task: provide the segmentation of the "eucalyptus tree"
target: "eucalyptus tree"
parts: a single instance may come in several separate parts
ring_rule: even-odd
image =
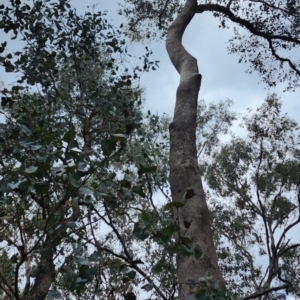
[[[6,48],[8,42],[2,42],[0,61],[6,72],[15,72],[18,77],[17,82],[1,90],[1,117],[0,198],[1,203],[0,222],[1,254],[0,277],[1,295],[7,299],[37,299],[69,297],[93,297],[97,299],[107,299],[116,295],[127,295],[135,279],[137,269],[145,281],[149,277],[138,266],[135,252],[126,250],[128,246],[119,230],[132,231],[135,217],[147,204],[144,174],[153,172],[154,167],[142,156],[137,160],[127,153],[126,146],[133,132],[140,128],[142,115],[140,109],[142,100],[141,91],[136,83],[142,71],[146,71],[156,62],[151,62],[149,51],[142,59],[143,65],[134,67],[131,72],[124,62],[126,51],[122,34],[108,23],[101,12],[88,12],[82,16],[78,15],[67,1],[35,1],[31,4],[21,1],[11,1],[9,5],[0,5],[1,18],[0,27],[5,33],[13,33],[12,39],[21,38],[23,45],[21,50],[10,53]],[[129,180],[135,162],[136,178]]]
[[[240,7],[238,1],[197,3],[191,0],[181,3],[177,1],[126,1],[124,12],[129,16],[133,13],[129,29],[133,38],[155,34],[159,31],[141,25],[143,21],[154,21],[165,34],[170,22],[176,17],[169,30],[167,46],[171,59],[181,76],[174,119],[170,127],[170,148],[165,132],[169,120],[148,114],[144,122],[140,111],[141,93],[134,82],[143,70],[147,70],[156,63],[149,61],[149,52],[142,58],[143,66],[137,66],[130,72],[122,60],[126,54],[125,42],[119,31],[112,28],[101,13],[88,13],[79,17],[68,1],[35,1],[31,4],[18,0],[12,0],[9,5],[0,5],[1,18],[0,27],[6,33],[13,33],[13,39],[21,37],[25,45],[21,52],[8,53],[5,41],[1,45],[0,62],[7,72],[21,72],[18,81],[11,89],[2,89],[2,103],[5,120],[1,125],[1,247],[5,248],[11,264],[1,274],[1,288],[9,299],[45,299],[46,295],[51,298],[82,298],[107,299],[117,297],[134,300],[138,289],[152,293],[148,298],[175,299],[179,285],[179,299],[209,297],[224,298],[225,283],[218,267],[209,215],[198,166],[198,155],[204,151],[208,155],[218,140],[216,134],[220,127],[224,132],[235,116],[221,114],[225,127],[218,121],[211,131],[203,130],[205,123],[211,119],[210,111],[197,115],[197,100],[201,77],[198,73],[196,62],[181,45],[181,38],[187,25],[197,12],[211,11],[221,19],[221,26],[228,18],[248,29],[252,35],[246,51],[241,43],[231,48],[242,53],[242,59],[258,50],[258,41],[267,43],[273,68],[269,69],[262,54],[250,58],[254,69],[260,71],[265,81],[271,85],[276,74],[279,80],[285,80],[289,88],[297,87],[298,64],[282,56],[281,47],[287,50],[298,46],[297,3],[291,1],[287,8],[280,0],[277,5],[263,1],[250,1]],[[163,207],[155,207],[153,200],[155,190],[161,190],[170,201]],[[172,198],[166,193],[168,168],[164,154],[170,149],[170,179]],[[196,147],[195,133],[197,129],[208,141],[198,141],[199,153]],[[261,295],[270,291],[262,288]],[[169,214],[170,209],[174,211],[174,218]],[[287,13],[288,22],[283,21]],[[247,52],[253,45],[253,52]]]
[[[262,105],[242,119],[241,125],[247,130],[247,136],[243,138],[234,136],[231,141],[223,144],[217,151],[213,151],[210,161],[203,164],[206,181],[210,187],[213,227],[219,238],[218,243],[218,256],[228,288],[233,298],[244,298],[249,299],[248,295],[256,291],[252,297],[266,299],[281,299],[286,298],[286,293],[291,294],[296,298],[300,298],[299,279],[299,261],[300,241],[297,233],[300,227],[299,178],[299,124],[282,112],[282,103],[277,95],[273,94],[267,97]],[[266,298],[266,290],[269,294]]]
[[[174,220],[180,229],[177,235],[178,242],[184,237],[189,240],[188,245],[191,249],[202,249],[202,258],[198,260],[192,256],[186,257],[178,252],[177,265],[177,271],[179,286],[179,300],[186,299],[187,295],[195,297],[195,285],[188,284],[190,279],[194,284],[200,278],[210,277],[219,286],[222,291],[226,290],[224,280],[217,262],[217,257],[214,245],[207,203],[202,184],[198,165],[196,145],[196,122],[197,102],[201,81],[196,59],[182,46],[182,38],[186,28],[194,17],[205,12],[210,12],[216,17],[220,19],[220,27],[226,27],[228,21],[232,21],[235,26],[229,49],[229,53],[236,53],[240,55],[240,61],[249,63],[250,72],[256,70],[268,86],[274,86],[280,82],[284,82],[287,89],[293,90],[299,87],[300,66],[297,58],[290,58],[290,53],[299,49],[300,37],[298,28],[299,24],[299,3],[295,1],[278,1],[252,0],[244,1],[222,0],[188,0],[184,1],[176,0],[163,0],[149,1],[125,0],[121,4],[120,13],[125,15],[128,19],[129,36],[133,39],[138,40],[154,37],[158,38],[166,36],[166,47],[171,61],[180,76],[180,82],[177,90],[175,111],[173,120],[170,125],[170,183],[173,204],[185,203],[180,209],[174,208]],[[244,30],[239,31],[238,27]]]

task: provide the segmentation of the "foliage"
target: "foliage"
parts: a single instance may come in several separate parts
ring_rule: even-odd
[[[207,104],[204,100],[199,101],[197,115],[197,130],[196,128],[197,141],[198,157],[202,160],[208,159],[210,156],[212,151],[219,145],[220,141],[220,136],[224,136],[230,134],[230,128],[235,120],[237,119],[237,114],[229,110],[230,106],[234,103],[228,99],[224,101],[220,101],[217,103],[211,102]]]
[[[277,95],[270,95],[252,116],[244,117],[243,123],[247,130],[247,139],[235,137],[229,142],[222,145],[220,151],[215,151],[212,157],[212,163],[207,165],[205,177],[210,187],[213,191],[211,195],[213,218],[213,225],[218,238],[218,249],[221,266],[229,288],[232,292],[234,297],[242,297],[251,292],[273,287],[274,281],[277,286],[287,284],[287,291],[299,298],[299,290],[297,270],[299,266],[297,259],[300,245],[297,239],[292,238],[300,223],[299,182],[299,129],[297,124],[281,111],[281,103]],[[272,296],[279,298],[283,297],[282,290]],[[256,261],[254,252],[261,258]],[[223,201],[217,200],[216,196],[222,197]]]
[[[12,282],[14,277],[14,270],[13,265],[7,252],[5,251],[7,250],[2,250],[0,254],[1,275],[1,278],[5,277],[4,278],[9,282]],[[5,300],[9,299],[4,291],[8,290],[7,289],[7,287],[2,283],[3,279],[2,279],[0,285],[0,298],[1,300]]]
[[[295,90],[299,85],[300,68],[298,55],[299,51],[300,41],[299,21],[300,19],[299,13],[300,9],[298,1],[288,1],[278,0],[274,1],[256,0],[239,1],[225,0],[203,0],[199,1],[193,0],[172,0],[166,1],[162,0],[148,1],[126,0],[124,4],[120,6],[120,13],[127,17],[130,37],[137,40],[152,38],[160,38],[166,35],[170,25],[175,18],[182,9],[185,3],[197,3],[195,13],[200,14],[204,12],[209,12],[216,18],[220,19],[219,28],[228,28],[233,23],[234,34],[229,40],[228,52],[239,56],[239,62],[247,63],[249,66],[248,72],[258,72],[264,82],[271,87],[278,86],[279,83],[284,83],[287,90]]]
[[[158,0],[159,1],[147,1],[129,0],[125,0],[119,4],[120,6],[119,13],[129,18],[128,29],[128,34],[133,40],[142,41],[150,38],[159,39],[165,36],[169,25],[174,19],[174,16],[181,10],[184,5],[177,0],[173,0],[166,2]],[[136,18],[136,14],[137,12],[140,18]],[[156,28],[159,30],[152,30]]]
[[[13,31],[16,37],[21,33],[25,46],[21,52],[4,54],[1,61],[7,72],[14,71],[20,74],[18,85],[2,90],[3,122],[1,126],[1,229],[2,247],[6,249],[13,266],[14,277],[5,283],[7,296],[19,299],[44,299],[49,290],[48,298],[73,297],[88,297],[96,295],[99,299],[106,299],[113,296],[131,293],[135,284],[140,284],[147,280],[151,282],[144,288],[151,291],[155,286],[153,279],[138,265],[145,264],[145,269],[153,267],[153,274],[159,278],[163,276],[162,271],[169,264],[161,257],[162,266],[155,270],[152,256],[151,265],[144,263],[139,257],[138,245],[135,240],[145,240],[152,231],[158,232],[163,225],[158,222],[156,227],[152,222],[159,219],[149,200],[148,191],[151,187],[150,179],[156,168],[147,148],[155,137],[155,127],[159,120],[154,116],[148,115],[150,127],[154,133],[143,144],[141,134],[146,126],[141,123],[141,91],[135,83],[142,72],[157,64],[150,60],[150,51],[141,58],[142,66],[136,66],[131,73],[123,64],[126,51],[121,33],[110,26],[101,13],[88,13],[79,17],[67,1],[35,1],[32,7],[16,0],[9,9],[1,5],[2,20],[1,27],[6,32]],[[140,152],[134,148],[139,139]],[[163,237],[167,238],[172,234],[167,230]],[[6,42],[3,42],[1,52],[5,52]],[[156,249],[149,241],[146,247]],[[6,278],[3,272],[0,279]],[[168,217],[164,221],[168,225]],[[142,252],[141,257],[147,254]]]
[[[222,267],[230,288],[232,297],[244,296],[254,291],[259,293],[247,297],[284,297],[283,293],[277,295],[275,291],[290,287],[297,296],[297,286],[291,276],[298,267],[297,263],[287,267],[289,259],[283,259],[290,250],[298,247],[297,241],[294,245],[286,236],[289,230],[299,223],[297,195],[298,191],[297,182],[298,178],[297,141],[289,138],[289,133],[296,131],[296,124],[286,118],[275,117],[280,111],[280,105],[275,96],[270,96],[265,105],[253,120],[248,119],[249,140],[234,138],[233,142],[222,147],[220,152],[216,151],[211,161],[209,157],[202,158],[200,166],[210,186],[219,197],[234,199],[234,203],[229,204],[216,201],[212,203],[213,217],[216,233],[215,237],[219,251],[219,258],[223,258]],[[296,52],[300,45],[299,32],[299,5],[297,1],[259,1],[253,0],[243,1],[219,0],[213,1],[209,0],[199,1],[194,0],[144,1],[127,0],[119,12],[128,18],[128,27],[133,32],[129,35],[132,39],[153,38],[167,34],[167,50],[173,64],[182,77],[178,90],[174,122],[181,117],[179,126],[173,126],[173,153],[171,145],[170,155],[175,179],[181,179],[177,173],[179,169],[192,177],[196,172],[190,172],[175,161],[179,154],[181,132],[179,128],[184,122],[188,136],[193,135],[194,118],[190,117],[185,123],[184,116],[193,116],[194,106],[184,104],[189,95],[183,83],[190,83],[190,91],[199,88],[191,82],[198,69],[195,60],[182,46],[182,36],[191,19],[197,14],[208,12],[220,20],[219,28],[228,28],[230,20],[234,23],[234,33],[230,40],[229,53],[240,55],[239,63],[244,62],[249,64],[249,72],[257,71],[267,85],[272,88],[283,82],[287,90],[294,90],[299,87],[299,60]],[[252,245],[258,246],[260,255],[269,255],[269,264],[264,271],[253,262],[251,250]],[[177,195],[179,181],[171,179],[172,192]],[[196,184],[194,180],[182,179],[188,185]],[[198,132],[209,137],[203,126]],[[186,150],[195,146],[189,143],[182,151]],[[211,138],[212,146],[216,146],[218,141]],[[186,211],[184,217],[193,213],[191,209]],[[272,282],[277,280],[279,284],[275,288]],[[208,154],[212,149],[207,144]],[[214,129],[210,127],[210,132],[214,135]],[[183,259],[179,264],[185,265]],[[282,269],[287,270],[283,276]],[[198,147],[204,145],[198,142]],[[186,161],[183,156],[180,161]],[[265,124],[259,123],[263,119]]]
[[[181,202],[172,201],[169,190],[169,170],[168,161],[169,143],[167,131],[171,119],[141,112],[142,91],[138,86],[138,80],[142,72],[156,69],[157,61],[151,61],[151,52],[146,48],[146,54],[140,58],[142,64],[129,69],[130,56],[127,52],[124,35],[108,24],[102,12],[88,12],[80,17],[67,0],[35,1],[31,5],[15,0],[9,6],[0,5],[0,28],[7,33],[13,32],[13,39],[21,37],[24,43],[22,51],[8,53],[6,41],[2,43],[0,49],[0,62],[7,72],[14,72],[19,75],[16,86],[2,89],[0,139],[0,232],[1,244],[0,285],[3,299],[112,299],[116,298],[135,299],[138,293],[147,293],[149,299],[173,299],[177,297],[176,254],[199,260],[203,254],[199,245],[190,248],[190,239],[179,233],[178,224],[173,220],[172,211],[179,211],[193,195],[193,190],[187,190]],[[227,134],[237,115],[229,111],[230,101],[207,104],[199,102],[197,118],[197,145],[201,170],[212,190],[210,199],[215,236],[220,263],[232,298],[243,297],[249,293],[272,287],[273,282],[288,285],[288,291],[299,298],[299,245],[289,240],[289,232],[299,223],[298,180],[299,151],[298,146],[297,125],[286,116],[281,116],[281,104],[276,95],[271,95],[253,117],[243,119],[249,134],[246,140],[235,137],[230,143],[220,146],[220,134]],[[263,1],[247,1],[253,5],[239,7],[237,3],[230,4],[224,14],[215,13],[225,27],[224,17],[232,19],[228,10],[253,17],[259,3],[270,10],[270,18],[264,19],[265,15],[257,15],[256,31],[261,20],[265,29],[279,22],[278,34],[282,36],[293,29],[294,36],[279,40],[275,46],[289,49],[291,40],[298,46],[297,4],[291,1],[287,8],[292,24],[282,24],[282,15],[272,19],[278,8],[269,6]],[[154,20],[160,29],[165,31],[182,6],[178,1],[127,1],[122,9],[126,16],[138,12],[141,20]],[[206,276],[196,282],[192,280],[185,283],[191,290],[189,299],[225,299],[224,295],[210,277]],[[259,254],[268,256],[270,263],[265,271],[253,261],[251,249],[259,248]],[[267,67],[259,64],[261,57],[256,57],[253,61],[268,83],[272,85]],[[139,24],[134,17],[129,25],[134,38],[139,39],[145,34],[134,30]],[[299,66],[289,64],[292,71],[279,76],[279,80],[291,79],[297,72]],[[155,201],[159,192],[164,201]],[[145,25],[146,36],[153,33]],[[226,202],[214,199],[216,195],[222,197]],[[284,296],[275,293],[271,296],[279,298]],[[240,53],[244,53],[243,48],[236,46]],[[216,12],[218,5],[209,10]],[[187,229],[192,224],[184,223]],[[206,2],[198,6],[205,8]],[[291,86],[298,86],[291,80]]]

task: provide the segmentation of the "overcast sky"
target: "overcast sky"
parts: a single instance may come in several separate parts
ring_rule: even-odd
[[[240,112],[246,112],[246,108],[250,107],[256,107],[262,103],[268,93],[276,92],[281,95],[284,103],[283,110],[300,123],[300,94],[298,89],[295,93],[282,93],[283,86],[280,86],[275,89],[266,90],[264,84],[259,82],[259,78],[257,74],[246,74],[247,65],[243,64],[238,64],[238,57],[227,53],[227,48],[228,40],[232,35],[232,30],[225,30],[218,28],[218,21],[208,13],[196,15],[188,27],[183,39],[183,44],[190,53],[198,59],[199,71],[202,75],[202,83],[199,98],[209,101],[216,101],[228,98],[234,100],[233,110]],[[146,100],[145,107],[153,112],[172,114],[174,109],[176,89],[179,81],[179,76],[169,60],[165,48],[164,41],[157,43],[153,43],[149,46],[153,51],[156,60],[160,60],[160,67],[157,71],[144,74],[142,78],[142,83],[146,89]],[[113,0],[100,0],[97,7],[108,11],[108,19],[115,23],[119,23],[120,17],[116,14],[118,1]],[[89,3],[95,3],[95,0],[74,0],[73,2],[78,8],[83,9]]]
[[[233,110],[240,112],[246,112],[246,108],[251,107],[256,107],[262,103],[268,93],[276,92],[281,95],[284,103],[283,110],[300,123],[300,96],[299,90],[294,93],[282,93],[283,87],[281,86],[271,90],[266,90],[263,83],[259,84],[259,78],[256,73],[250,74],[245,73],[247,66],[244,64],[238,64],[238,57],[227,53],[227,44],[233,30],[224,30],[218,28],[218,21],[208,13],[196,15],[188,27],[183,40],[183,44],[190,53],[198,59],[199,71],[202,75],[202,83],[199,98],[209,101],[216,101],[228,98],[232,99],[234,102]],[[176,91],[179,80],[179,76],[169,60],[165,48],[164,41],[157,43],[150,43],[149,48],[153,50],[155,60],[160,60],[160,68],[156,71],[144,74],[141,80],[142,85],[145,87],[146,95],[145,109],[150,109],[152,113],[157,113],[161,114],[165,112],[172,116],[174,108]],[[83,12],[87,10],[87,7],[98,3],[97,10],[107,10],[108,14],[107,18],[113,24],[118,25],[122,19],[117,13],[117,7],[118,0],[71,0],[71,3],[77,8],[78,12]],[[6,83],[10,83],[15,75],[10,73],[4,73],[2,69],[0,72],[0,79],[5,80]],[[144,45],[131,45],[132,52],[143,53]],[[16,50],[20,44],[18,41],[9,44],[9,50]],[[7,40],[7,35],[0,32],[0,41]],[[7,3],[9,0],[0,0],[0,3]]]

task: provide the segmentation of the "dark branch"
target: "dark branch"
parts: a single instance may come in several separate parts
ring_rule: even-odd
[[[282,35],[273,35],[269,33],[264,32],[256,28],[253,23],[249,21],[237,16],[231,11],[229,6],[225,7],[217,4],[203,4],[197,6],[196,13],[202,13],[206,11],[210,11],[219,12],[223,14],[233,22],[236,23],[249,30],[249,32],[255,35],[263,38],[268,41],[269,47],[273,56],[280,62],[287,62],[292,70],[295,71],[298,76],[300,76],[300,70],[296,66],[290,59],[281,57],[275,50],[273,44],[273,40],[278,40],[292,43],[300,45],[300,40],[296,38],[290,36]]]
[[[267,294],[271,292],[280,290],[285,289],[291,286],[289,285],[291,284],[284,284],[284,285],[276,287],[274,287],[267,289],[263,291],[257,292],[245,297],[240,299],[241,300],[247,300],[256,298]]]
[[[231,10],[226,7],[216,4],[203,4],[197,6],[196,13],[201,13],[207,11],[213,11],[222,13],[232,21],[241,25],[247,29],[252,33],[257,36],[263,37],[263,38],[267,39],[278,40],[295,43],[300,45],[300,40],[293,37],[288,36],[284,35],[272,35],[259,30],[250,22],[249,21],[242,18],[234,15],[234,14]]]

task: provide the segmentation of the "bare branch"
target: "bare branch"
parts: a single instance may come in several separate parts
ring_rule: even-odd
[[[153,202],[153,194],[151,185],[151,181],[149,180],[149,176],[146,174],[147,183],[149,192],[150,193],[149,198],[149,200],[153,209],[155,212],[158,218],[160,219],[160,215],[159,212],[158,212],[156,207]]]
[[[196,13],[201,13],[207,11],[213,11],[222,13],[232,21],[241,25],[250,31],[254,35],[262,37],[266,39],[278,40],[295,43],[296,44],[300,44],[300,40],[296,38],[290,36],[282,35],[273,35],[259,30],[250,22],[249,21],[242,18],[234,15],[234,14],[231,10],[226,7],[216,4],[203,4],[197,6]]]
[[[257,292],[243,298],[239,299],[240,300],[247,300],[257,298],[257,297],[265,295],[271,292],[280,290],[285,289],[291,286],[289,285],[291,284],[284,284],[284,285],[276,287],[274,287],[267,289],[263,291]]]
[[[280,62],[287,62],[292,70],[300,77],[300,71],[294,63],[289,59],[281,56],[275,51],[272,40],[278,40],[292,43],[300,45],[300,40],[291,36],[283,35],[273,35],[270,33],[264,32],[256,28],[253,23],[238,16],[234,15],[234,13],[227,7],[222,6],[217,4],[203,4],[197,6],[196,13],[201,13],[205,11],[210,11],[219,12],[223,14],[232,21],[242,26],[249,30],[249,32],[255,35],[263,38],[268,41],[269,47],[273,56]]]

